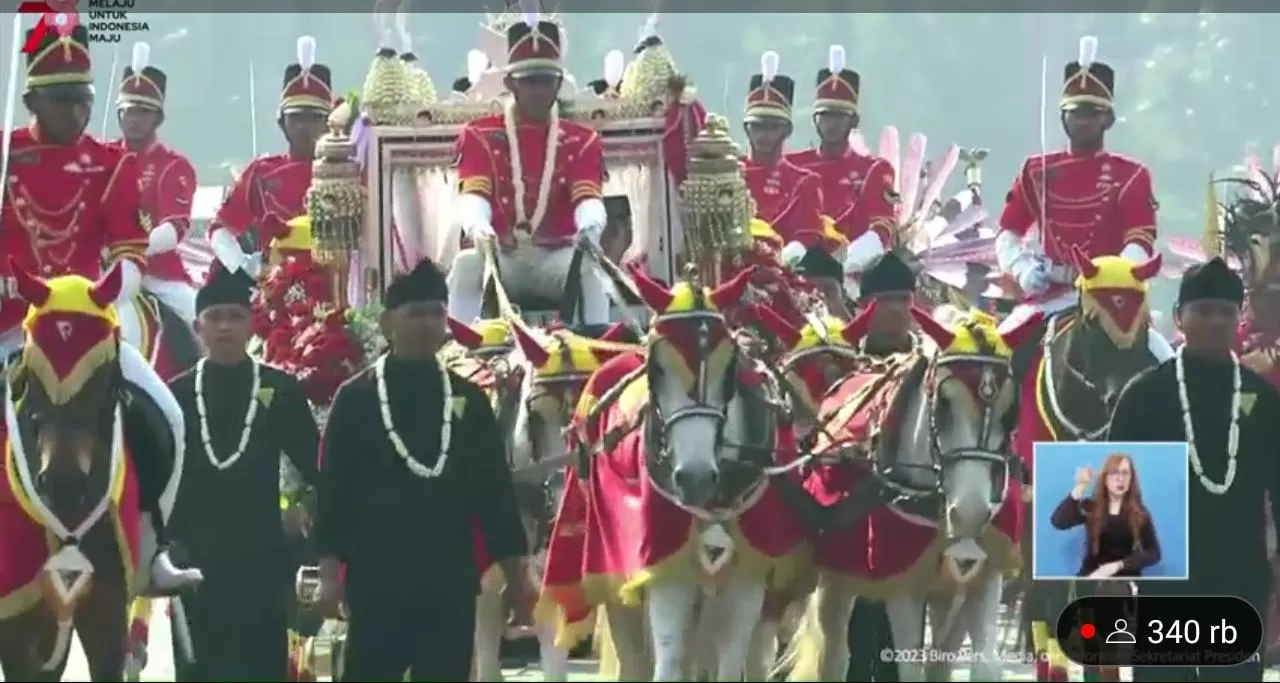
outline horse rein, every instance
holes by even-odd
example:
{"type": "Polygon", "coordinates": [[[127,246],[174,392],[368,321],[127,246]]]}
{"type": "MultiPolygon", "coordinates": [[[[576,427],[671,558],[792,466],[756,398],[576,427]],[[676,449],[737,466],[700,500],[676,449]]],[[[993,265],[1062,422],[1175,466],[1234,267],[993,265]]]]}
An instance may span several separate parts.
{"type": "MultiPolygon", "coordinates": [[[[1051,344],[1070,329],[1070,325],[1060,325],[1060,317],[1056,316],[1049,322],[1042,346],[1044,370],[1045,391],[1053,418],[1070,433],[1071,440],[1089,442],[1103,440],[1110,427],[1110,418],[1106,419],[1101,426],[1093,430],[1086,429],[1078,426],[1070,419],[1062,408],[1059,399],[1051,344]]],[[[1089,396],[1101,397],[1105,394],[1086,376],[1064,359],[1064,368],[1071,377],[1081,384],[1089,396]]],[[[1098,399],[1100,405],[1105,409],[1110,407],[1119,396],[1098,399]]],[[[1109,415],[1111,410],[1103,410],[1109,415]]]]}

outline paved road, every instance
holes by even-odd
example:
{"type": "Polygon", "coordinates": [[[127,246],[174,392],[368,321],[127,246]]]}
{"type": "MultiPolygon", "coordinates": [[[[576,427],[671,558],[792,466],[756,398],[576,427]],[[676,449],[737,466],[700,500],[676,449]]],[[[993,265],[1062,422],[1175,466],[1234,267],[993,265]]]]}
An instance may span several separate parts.
{"type": "MultiPolygon", "coordinates": [[[[174,672],[169,623],[158,605],[151,621],[151,646],[149,650],[150,659],[143,675],[144,681],[174,681],[174,672]]],[[[71,657],[64,681],[90,681],[86,664],[78,642],[74,642],[71,657]]],[[[1018,662],[1005,667],[1002,678],[1006,681],[1030,681],[1034,679],[1031,665],[1018,662]]],[[[571,663],[570,681],[595,681],[596,664],[591,661],[580,661],[571,663]]],[[[541,672],[535,668],[506,670],[505,677],[507,681],[542,681],[541,672]]],[[[952,681],[969,681],[968,671],[956,671],[952,681]]],[[[1265,677],[1265,681],[1280,681],[1280,673],[1269,671],[1265,677]]],[[[1076,671],[1073,680],[1080,680],[1080,672],[1076,671]]],[[[1008,621],[1002,618],[1002,625],[1008,627],[1008,621]]],[[[1006,627],[1003,633],[1011,633],[1006,627]]]]}

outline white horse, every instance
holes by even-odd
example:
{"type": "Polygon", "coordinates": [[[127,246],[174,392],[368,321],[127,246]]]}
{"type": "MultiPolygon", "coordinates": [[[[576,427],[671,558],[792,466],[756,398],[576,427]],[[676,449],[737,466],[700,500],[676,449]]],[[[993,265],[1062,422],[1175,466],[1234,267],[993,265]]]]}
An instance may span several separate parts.
{"type": "MultiPolygon", "coordinates": [[[[558,497],[548,490],[548,478],[569,463],[569,454],[563,434],[590,373],[611,356],[636,347],[617,343],[626,328],[614,327],[596,340],[583,337],[563,329],[548,332],[498,320],[481,321],[474,328],[450,319],[453,336],[463,346],[488,356],[476,359],[498,378],[519,377],[518,389],[499,378],[496,392],[500,426],[505,433],[514,479],[521,498],[521,512],[533,553],[528,566],[530,585],[540,587],[546,525],[552,511],[548,502],[558,497]],[[512,338],[515,343],[513,350],[506,351],[512,338]]],[[[503,681],[500,654],[501,643],[508,634],[500,574],[486,575],[477,602],[475,641],[475,680],[503,681]]],[[[533,626],[540,645],[541,668],[546,681],[568,681],[568,648],[556,645],[556,625],[543,620],[533,626]]]]}
{"type": "MultiPolygon", "coordinates": [[[[733,340],[720,312],[738,303],[752,273],[748,270],[712,291],[691,280],[679,282],[671,290],[636,272],[636,288],[654,315],[647,353],[621,358],[590,381],[587,394],[602,395],[607,388],[626,397],[628,387],[639,387],[643,409],[638,425],[627,421],[621,398],[602,399],[584,441],[599,447],[605,434],[628,434],[595,456],[590,479],[594,487],[608,477],[620,494],[593,498],[592,509],[600,512],[590,523],[611,517],[609,526],[634,528],[641,538],[617,536],[618,546],[627,545],[629,568],[619,569],[622,588],[607,603],[604,618],[617,654],[620,680],[636,680],[647,672],[647,653],[652,650],[652,681],[686,680],[694,652],[689,643],[706,642],[715,652],[715,681],[742,681],[753,629],[759,619],[769,581],[782,578],[803,543],[803,534],[766,480],[779,439],[777,412],[749,379],[750,362],[733,340]],[[636,602],[642,603],[649,630],[647,639],[637,628],[636,602]],[[752,541],[758,535],[784,539],[768,549],[752,541]],[[670,551],[661,557],[644,556],[644,548],[662,547],[670,551]],[[655,525],[650,519],[670,519],[670,525],[655,525]]],[[[592,527],[596,535],[619,533],[618,529],[592,527]]]]}
{"type": "MultiPolygon", "coordinates": [[[[958,653],[967,634],[972,639],[974,680],[995,680],[998,675],[995,629],[1004,573],[1017,565],[1014,530],[1003,528],[1018,511],[1017,504],[1004,505],[1013,480],[1003,419],[1013,404],[1014,389],[1008,366],[1011,351],[1024,337],[1030,323],[1000,333],[986,316],[971,314],[951,329],[918,308],[911,313],[935,348],[899,361],[906,397],[897,418],[891,460],[876,463],[875,479],[894,493],[895,503],[871,513],[869,536],[849,534],[847,543],[872,543],[873,558],[910,548],[909,566],[883,589],[895,649],[900,652],[923,653],[926,608],[930,609],[934,652],[958,653]]],[[[848,624],[861,582],[845,573],[821,567],[817,590],[810,599],[802,627],[784,660],[793,664],[789,681],[841,680],[848,665],[848,624]]],[[[820,417],[827,430],[846,430],[836,417],[851,421],[840,400],[839,384],[824,403],[820,417]]],[[[906,657],[898,664],[902,681],[925,680],[925,667],[920,657],[906,657]]],[[[874,306],[862,315],[873,315],[874,306]]]]}

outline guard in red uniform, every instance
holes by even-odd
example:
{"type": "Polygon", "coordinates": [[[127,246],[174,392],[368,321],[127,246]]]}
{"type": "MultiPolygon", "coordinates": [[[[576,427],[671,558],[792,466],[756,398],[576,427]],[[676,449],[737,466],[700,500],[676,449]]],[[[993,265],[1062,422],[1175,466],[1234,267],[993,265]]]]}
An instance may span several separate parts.
{"type": "MultiPolygon", "coordinates": [[[[123,284],[115,306],[126,310],[139,290],[147,236],[139,221],[139,175],[136,155],[85,134],[93,104],[92,69],[86,28],[78,26],[63,36],[58,30],[46,33],[28,59],[27,89],[22,99],[35,123],[24,129],[1,132],[10,136],[11,150],[8,159],[0,161],[4,186],[0,209],[0,366],[21,352],[24,336],[21,324],[28,307],[18,293],[13,267],[46,278],[75,274],[95,281],[103,272],[103,255],[121,268],[123,284]]],[[[149,452],[135,454],[144,522],[141,527],[140,549],[145,562],[139,577],[142,591],[152,594],[168,594],[201,581],[200,572],[174,568],[162,546],[173,495],[182,467],[161,460],[160,449],[141,449],[149,452]]],[[[120,366],[130,391],[140,392],[153,400],[168,419],[176,443],[183,443],[181,408],[137,349],[126,342],[119,345],[120,366]]]]}
{"type": "MultiPolygon", "coordinates": [[[[557,99],[563,80],[560,27],[554,22],[533,20],[512,24],[507,33],[509,55],[505,83],[512,95],[503,112],[469,122],[459,134],[457,152],[460,193],[456,207],[466,236],[474,242],[496,239],[502,284],[512,299],[545,298],[559,304],[565,292],[576,240],[586,239],[598,244],[608,216],[602,199],[603,151],[599,134],[593,128],[561,119],[557,99]]],[[[454,259],[449,275],[450,315],[467,323],[481,317],[484,263],[483,253],[474,247],[462,250],[454,259]]],[[[580,273],[582,322],[590,326],[608,323],[611,311],[604,284],[595,268],[584,265],[580,273]]]]}
{"type": "MultiPolygon", "coordinates": [[[[157,131],[163,123],[167,78],[162,70],[150,65],[150,46],[141,42],[134,45],[131,65],[125,68],[118,101],[118,120],[123,137],[116,144],[134,153],[138,159],[141,180],[142,224],[148,235],[146,274],[141,285],[189,325],[194,322],[196,289],[176,249],[190,227],[192,202],[197,185],[194,169],[186,157],[157,141],[157,131]]],[[[134,322],[122,320],[126,338],[131,338],[126,327],[134,322]]]]}
{"type": "Polygon", "coordinates": [[[231,272],[243,268],[253,276],[261,265],[261,251],[273,239],[285,237],[289,231],[287,221],[306,213],[303,200],[311,182],[316,143],[325,132],[327,118],[332,108],[331,74],[328,67],[316,62],[316,43],[314,38],[305,35],[297,41],[297,63],[287,66],[279,110],[278,124],[289,145],[288,154],[269,154],[254,159],[241,173],[210,228],[210,242],[216,256],[231,272]]]}
{"type": "MultiPolygon", "coordinates": [[[[1036,308],[1048,316],[1076,306],[1078,301],[1074,284],[1077,274],[1072,266],[1071,249],[1078,246],[1089,259],[1114,254],[1141,264],[1154,256],[1157,202],[1154,198],[1150,171],[1139,161],[1104,150],[1105,134],[1116,121],[1113,109],[1114,70],[1096,59],[1097,39],[1091,36],[1081,38],[1079,59],[1066,65],[1061,105],[1061,122],[1070,142],[1068,148],[1029,157],[1022,166],[1009,194],[1001,217],[996,246],[999,268],[1013,276],[1029,299],[1011,314],[1012,318],[1029,314],[1036,308]]],[[[1174,357],[1169,343],[1153,329],[1148,336],[1151,351],[1160,362],[1174,357]]],[[[1016,358],[1034,352],[1038,339],[1021,345],[1016,358]]]]}
{"type": "MultiPolygon", "coordinates": [[[[860,74],[845,67],[846,55],[843,45],[830,46],[828,67],[820,70],[817,76],[814,122],[820,141],[819,146],[788,155],[788,160],[819,175],[821,179],[823,214],[832,219],[835,229],[850,242],[844,258],[847,272],[860,272],[873,260],[892,246],[896,205],[893,168],[885,159],[856,152],[849,143],[850,134],[860,125],[859,100],[860,74]]],[[[828,252],[834,252],[834,245],[828,240],[828,252]]]]}
{"type": "Polygon", "coordinates": [[[744,125],[750,145],[750,152],[744,159],[746,182],[756,203],[756,216],[770,225],[785,241],[783,261],[800,258],[809,246],[824,243],[821,178],[786,159],[783,146],[793,130],[792,107],[794,95],[794,80],[778,72],[780,60],[778,53],[770,51],[763,54],[761,73],[752,76],[746,101],[744,125]]]}

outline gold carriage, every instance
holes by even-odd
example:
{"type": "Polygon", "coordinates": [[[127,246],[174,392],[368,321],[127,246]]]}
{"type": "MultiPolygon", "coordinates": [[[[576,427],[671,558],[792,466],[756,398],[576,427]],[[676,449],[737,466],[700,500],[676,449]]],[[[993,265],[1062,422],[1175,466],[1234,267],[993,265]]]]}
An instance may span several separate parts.
{"type": "MultiPolygon", "coordinates": [[[[457,190],[454,143],[466,122],[501,111],[506,94],[501,73],[506,61],[505,29],[520,17],[508,14],[493,16],[479,28],[478,48],[468,54],[465,91],[440,92],[424,68],[395,57],[376,56],[364,84],[361,109],[370,121],[364,167],[366,228],[360,246],[368,292],[379,293],[386,284],[388,274],[425,255],[446,267],[462,245],[461,229],[452,213],[457,190]]],[[[672,89],[678,78],[671,57],[659,40],[648,46],[626,64],[622,52],[612,52],[605,58],[605,94],[583,87],[567,74],[562,94],[563,116],[595,127],[602,135],[606,169],[605,195],[626,195],[630,204],[633,231],[624,258],[644,262],[657,277],[669,280],[678,270],[674,246],[682,243],[677,187],[664,154],[671,149],[669,135],[694,136],[695,117],[689,115],[692,92],[672,89]]],[[[531,323],[544,316],[548,302],[515,301],[531,323]]]]}

